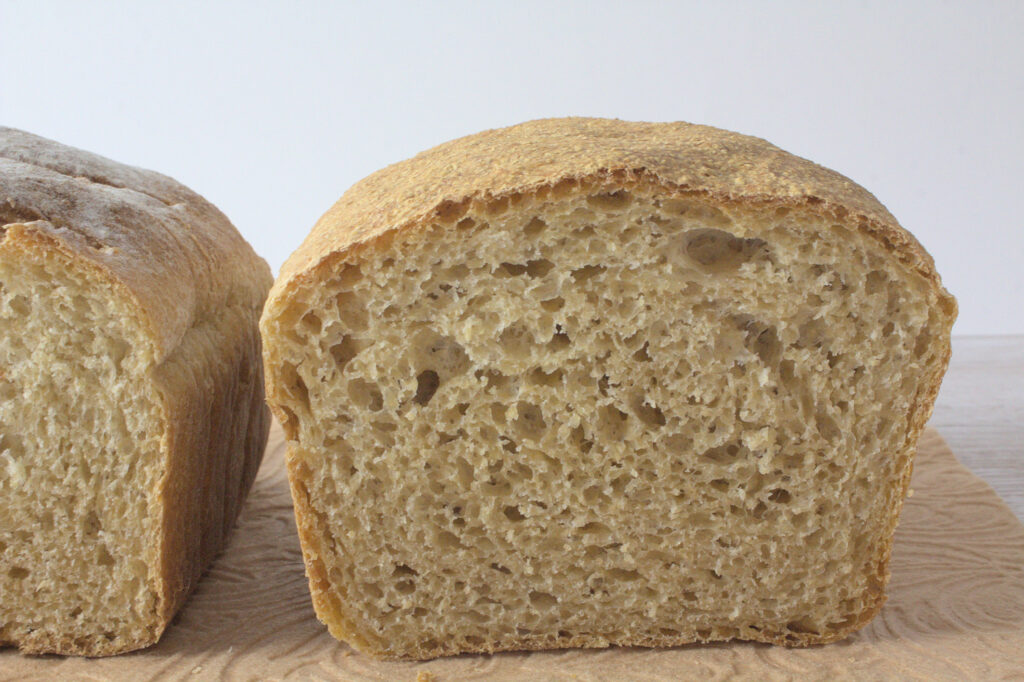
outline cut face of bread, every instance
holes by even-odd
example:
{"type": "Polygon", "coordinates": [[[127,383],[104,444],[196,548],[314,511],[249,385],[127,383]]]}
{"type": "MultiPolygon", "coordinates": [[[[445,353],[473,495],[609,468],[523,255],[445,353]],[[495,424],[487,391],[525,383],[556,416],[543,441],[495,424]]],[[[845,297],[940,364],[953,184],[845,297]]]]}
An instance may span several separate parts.
{"type": "Polygon", "coordinates": [[[447,203],[411,227],[341,250],[277,287],[263,319],[270,400],[290,435],[289,468],[312,593],[318,614],[334,635],[378,656],[416,659],[468,651],[621,645],[657,646],[736,638],[792,645],[832,641],[865,624],[882,607],[893,530],[908,481],[913,451],[948,358],[953,301],[931,278],[908,266],[885,241],[811,205],[721,200],[635,175],[609,174],[556,180],[527,192],[447,203]]]}
{"type": "Polygon", "coordinates": [[[263,398],[257,318],[270,283],[269,270],[221,213],[175,181],[15,130],[0,128],[0,644],[39,654],[111,655],[155,644],[224,542],[258,468],[270,422],[263,398]]]}
{"type": "Polygon", "coordinates": [[[158,603],[151,570],[160,555],[157,532],[160,510],[154,493],[165,470],[160,458],[160,439],[166,428],[154,387],[145,372],[152,363],[153,347],[145,339],[131,305],[85,272],[58,256],[0,248],[0,470],[0,546],[5,560],[0,578],[0,640],[15,641],[60,637],[85,650],[114,646],[119,639],[150,638],[158,603]]]}

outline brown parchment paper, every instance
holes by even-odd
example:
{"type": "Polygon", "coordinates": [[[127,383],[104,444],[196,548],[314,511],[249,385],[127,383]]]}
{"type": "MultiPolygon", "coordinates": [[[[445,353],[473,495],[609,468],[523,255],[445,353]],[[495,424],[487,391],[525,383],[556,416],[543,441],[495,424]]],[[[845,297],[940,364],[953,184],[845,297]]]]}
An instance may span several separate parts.
{"type": "Polygon", "coordinates": [[[0,652],[0,680],[417,680],[530,680],[749,680],[830,679],[969,680],[1024,679],[1024,527],[988,486],[961,466],[936,431],[927,430],[921,440],[912,482],[913,496],[906,502],[895,541],[888,604],[868,627],[841,643],[806,649],[789,649],[755,644],[733,643],[655,650],[619,648],[451,657],[424,663],[383,663],[360,654],[331,638],[315,617],[310,603],[283,465],[283,437],[275,425],[262,469],[228,545],[159,644],[145,651],[104,659],[25,657],[10,649],[0,652]]]}

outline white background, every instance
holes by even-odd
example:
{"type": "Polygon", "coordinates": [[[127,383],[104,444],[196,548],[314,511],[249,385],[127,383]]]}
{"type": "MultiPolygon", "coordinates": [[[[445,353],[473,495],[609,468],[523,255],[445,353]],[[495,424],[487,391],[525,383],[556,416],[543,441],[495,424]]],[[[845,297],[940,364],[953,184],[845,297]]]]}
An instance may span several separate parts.
{"type": "Polygon", "coordinates": [[[639,120],[691,120],[755,135],[850,176],[876,194],[933,254],[946,285],[961,301],[956,334],[1023,334],[1024,257],[1024,3],[1018,2],[431,2],[345,4],[322,2],[0,2],[0,122],[174,176],[221,207],[275,270],[346,187],[376,169],[453,137],[540,117],[584,114],[639,120]]]}

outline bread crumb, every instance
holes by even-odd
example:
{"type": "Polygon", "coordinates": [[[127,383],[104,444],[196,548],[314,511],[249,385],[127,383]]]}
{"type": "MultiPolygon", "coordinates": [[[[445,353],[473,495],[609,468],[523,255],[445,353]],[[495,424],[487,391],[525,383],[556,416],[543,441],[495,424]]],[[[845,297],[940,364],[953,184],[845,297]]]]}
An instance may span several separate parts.
{"type": "Polygon", "coordinates": [[[417,674],[415,682],[436,682],[437,680],[436,676],[432,672],[422,670],[417,672],[417,674]]]}
{"type": "Polygon", "coordinates": [[[907,492],[907,497],[908,499],[913,497],[915,492],[913,488],[909,488],[907,492]]]}

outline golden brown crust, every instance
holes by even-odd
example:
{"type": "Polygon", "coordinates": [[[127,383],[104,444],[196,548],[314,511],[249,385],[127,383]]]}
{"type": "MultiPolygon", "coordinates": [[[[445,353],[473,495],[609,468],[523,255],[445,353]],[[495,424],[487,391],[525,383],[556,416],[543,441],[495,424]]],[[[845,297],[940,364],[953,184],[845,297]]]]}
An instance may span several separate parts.
{"type": "MultiPolygon", "coordinates": [[[[715,203],[798,208],[874,238],[910,270],[920,274],[932,285],[933,301],[943,321],[948,363],[948,335],[956,314],[956,301],[943,287],[930,255],[868,191],[835,172],[785,152],[763,140],[713,128],[683,123],[638,123],[604,119],[568,118],[532,121],[451,141],[384,169],[357,183],[320,219],[302,245],[285,263],[265,307],[264,322],[282,313],[293,292],[328,275],[339,261],[353,260],[358,253],[383,249],[394,235],[414,231],[437,219],[453,222],[473,201],[497,205],[524,195],[558,191],[564,185],[599,187],[603,192],[643,185],[669,195],[703,195],[715,203]]],[[[864,562],[875,579],[871,606],[843,625],[822,634],[765,631],[745,633],[742,639],[793,646],[803,646],[838,641],[868,623],[884,605],[892,536],[910,477],[913,448],[931,412],[946,363],[936,367],[913,408],[908,431],[905,462],[889,492],[888,542],[864,562]]],[[[413,652],[407,659],[462,653],[609,645],[602,637],[573,636],[543,640],[517,639],[470,648],[445,646],[413,652]]],[[[730,636],[659,637],[613,642],[624,646],[667,646],[731,638],[730,636]]],[[[307,505],[296,507],[304,548],[321,543],[307,505]]],[[[291,440],[297,438],[294,422],[278,403],[280,387],[268,380],[267,397],[291,440]]],[[[359,637],[367,651],[387,658],[388,651],[368,644],[353,625],[333,622],[332,633],[345,638],[359,637]]],[[[337,609],[326,615],[319,605],[328,599],[326,582],[309,578],[320,618],[331,621],[337,609]]],[[[276,359],[267,353],[265,363],[272,364],[276,359]]],[[[301,472],[291,469],[291,476],[301,478],[301,472]]]]}
{"type": "Polygon", "coordinates": [[[17,643],[23,652],[104,656],[153,645],[223,543],[258,469],[271,422],[264,402],[260,340],[256,324],[272,278],[269,270],[224,215],[198,195],[164,175],[127,166],[17,130],[0,127],[0,239],[6,248],[50,250],[61,254],[116,295],[132,302],[151,347],[154,386],[167,423],[163,453],[164,477],[154,497],[161,517],[158,546],[159,565],[150,568],[158,605],[147,638],[88,641],[36,633],[17,643]]]}
{"type": "Polygon", "coordinates": [[[328,536],[326,524],[309,501],[305,483],[311,474],[301,461],[300,449],[293,444],[289,444],[286,457],[288,476],[302,552],[314,608],[319,619],[327,626],[334,637],[352,643],[361,649],[371,650],[377,648],[377,644],[368,640],[359,630],[354,620],[346,614],[345,610],[331,586],[327,571],[321,557],[326,553],[334,550],[325,546],[328,536]]]}
{"type": "MultiPolygon", "coordinates": [[[[702,193],[716,201],[806,206],[841,223],[872,234],[904,261],[941,287],[931,256],[869,192],[840,174],[790,154],[761,139],[706,126],[683,123],[647,123],[591,118],[540,119],[511,127],[487,131],[448,142],[376,172],[353,186],[317,223],[307,238],[285,263],[270,295],[271,306],[320,262],[359,245],[367,245],[390,231],[414,229],[435,216],[474,199],[498,199],[536,191],[569,180],[608,178],[614,183],[630,177],[655,183],[667,192],[702,193]]],[[[954,305],[949,294],[942,290],[947,305],[954,305]]]]}

